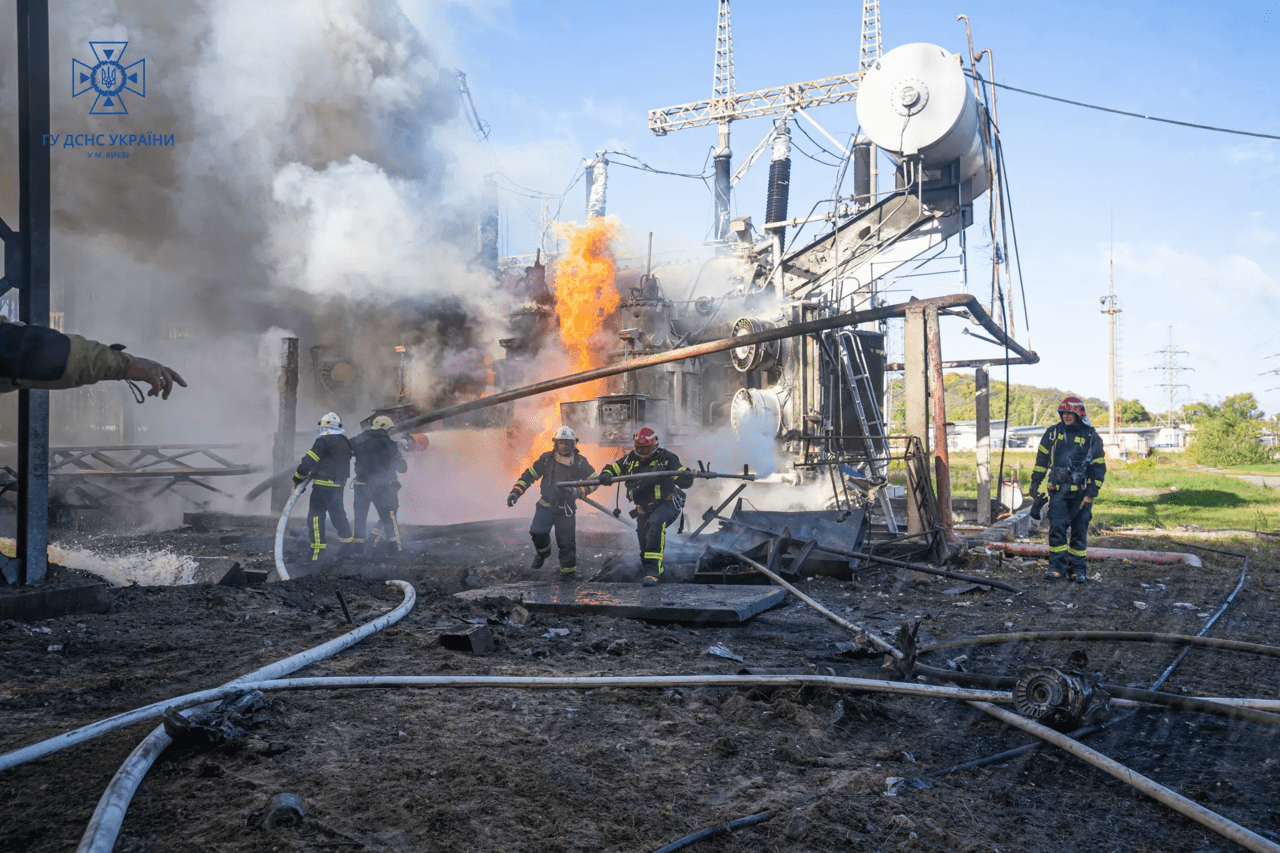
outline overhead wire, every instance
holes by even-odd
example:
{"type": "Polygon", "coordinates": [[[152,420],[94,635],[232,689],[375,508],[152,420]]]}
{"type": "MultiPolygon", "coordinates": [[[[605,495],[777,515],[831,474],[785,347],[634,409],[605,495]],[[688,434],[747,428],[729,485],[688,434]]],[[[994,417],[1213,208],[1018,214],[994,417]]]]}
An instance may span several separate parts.
{"type": "Polygon", "coordinates": [[[1226,128],[1198,123],[1153,116],[1145,114],[1117,109],[1019,88],[1010,85],[986,80],[974,71],[965,73],[986,84],[1028,95],[1084,108],[1153,121],[1209,131],[1267,139],[1280,140],[1280,135],[1226,128]]]}

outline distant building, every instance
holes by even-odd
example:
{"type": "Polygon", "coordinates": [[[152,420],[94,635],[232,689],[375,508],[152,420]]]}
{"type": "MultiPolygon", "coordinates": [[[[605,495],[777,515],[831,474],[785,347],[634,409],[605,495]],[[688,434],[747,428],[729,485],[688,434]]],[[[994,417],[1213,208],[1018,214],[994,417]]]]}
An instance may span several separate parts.
{"type": "MultiPolygon", "coordinates": [[[[1154,449],[1183,450],[1187,447],[1189,430],[1184,426],[1170,427],[1151,425],[1122,427],[1116,433],[1117,443],[1113,446],[1108,443],[1110,436],[1106,429],[1099,429],[1109,456],[1114,458],[1145,457],[1154,449]]],[[[1011,450],[1035,450],[1046,426],[1007,426],[1004,421],[993,420],[990,424],[990,446],[994,451],[1004,447],[1011,450]]],[[[976,421],[948,422],[947,441],[949,450],[964,451],[976,451],[976,421]]]]}

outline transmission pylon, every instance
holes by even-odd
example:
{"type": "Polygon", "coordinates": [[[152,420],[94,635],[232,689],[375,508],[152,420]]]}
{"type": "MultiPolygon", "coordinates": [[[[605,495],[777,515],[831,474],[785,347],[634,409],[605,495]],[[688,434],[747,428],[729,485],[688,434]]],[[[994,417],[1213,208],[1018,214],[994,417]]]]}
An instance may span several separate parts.
{"type": "Polygon", "coordinates": [[[654,134],[661,136],[671,131],[716,123],[718,131],[718,140],[714,158],[715,170],[714,195],[715,201],[716,239],[723,240],[728,236],[730,191],[732,186],[730,136],[730,124],[735,120],[773,115],[790,116],[797,111],[827,104],[855,101],[862,74],[879,59],[881,50],[879,0],[863,0],[862,30],[858,72],[737,94],[734,72],[730,15],[730,0],[719,0],[713,91],[711,99],[649,111],[649,127],[654,134]]]}
{"type": "Polygon", "coordinates": [[[1176,389],[1189,387],[1176,381],[1178,376],[1181,372],[1195,369],[1182,365],[1177,356],[1190,354],[1186,351],[1176,349],[1173,338],[1171,325],[1169,331],[1169,344],[1159,353],[1163,355],[1163,363],[1156,368],[1164,371],[1168,405],[1165,426],[1174,427],[1174,404],[1176,389]]]}

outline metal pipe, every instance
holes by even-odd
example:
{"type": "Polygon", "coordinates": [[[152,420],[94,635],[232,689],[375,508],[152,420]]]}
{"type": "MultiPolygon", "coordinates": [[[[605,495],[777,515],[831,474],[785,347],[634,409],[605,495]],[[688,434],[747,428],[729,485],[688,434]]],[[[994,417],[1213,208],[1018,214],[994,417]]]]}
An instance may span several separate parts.
{"type": "Polygon", "coordinates": [[[598,689],[604,687],[644,688],[663,687],[786,687],[823,686],[831,688],[965,701],[1013,702],[1011,692],[832,675],[748,675],[704,674],[698,675],[606,676],[479,676],[475,675],[425,676],[402,675],[289,678],[240,679],[224,685],[155,702],[0,756],[0,772],[146,720],[162,718],[168,710],[196,708],[253,691],[270,692],[307,690],[421,688],[426,689],[457,688],[598,689]]]}
{"type": "Polygon", "coordinates": [[[884,640],[874,635],[867,629],[850,622],[835,614],[801,591],[765,566],[738,552],[709,545],[709,550],[732,555],[761,572],[822,615],[844,628],[863,635],[874,645],[883,651],[899,659],[904,657],[903,652],[884,640]]]}
{"type": "Polygon", "coordinates": [[[605,506],[588,497],[584,496],[578,499],[597,509],[632,530],[635,530],[635,524],[628,519],[623,519],[620,515],[616,515],[605,506]]]}
{"type": "Polygon", "coordinates": [[[653,354],[564,376],[415,416],[399,422],[391,428],[394,433],[410,431],[419,426],[451,417],[556,390],[650,367],[755,344],[770,342],[846,326],[903,316],[909,306],[932,306],[938,308],[964,308],[1000,342],[1031,364],[1038,363],[1039,357],[1005,335],[971,294],[954,294],[906,303],[900,303],[828,317],[740,336],[724,338],[653,354]]]}
{"type": "MultiPolygon", "coordinates": [[[[1202,567],[1202,561],[1195,555],[1187,553],[1167,552],[1106,548],[1087,548],[1086,559],[1092,560],[1102,559],[1133,560],[1161,564],[1182,564],[1198,568],[1202,567]]],[[[1049,557],[1049,545],[1042,543],[983,542],[983,546],[992,551],[1000,551],[1016,556],[1049,557]]]]}
{"type": "Polygon", "coordinates": [[[602,483],[598,477],[583,480],[561,481],[556,484],[561,487],[579,487],[606,486],[618,482],[639,481],[686,475],[691,475],[698,479],[715,479],[720,478],[753,481],[757,480],[757,475],[748,473],[740,474],[729,474],[699,470],[688,470],[682,471],[665,470],[613,476],[608,483],[602,483]]]}
{"type": "Polygon", "coordinates": [[[1280,853],[1280,846],[1234,823],[1098,752],[1054,730],[1001,708],[982,702],[972,702],[972,706],[996,719],[1034,735],[1084,761],[1228,839],[1256,853],[1280,853]]]}
{"type": "MultiPolygon", "coordinates": [[[[77,853],[111,853],[121,828],[126,810],[147,771],[160,755],[173,742],[161,725],[151,732],[128,757],[111,781],[99,802],[77,849],[77,853]]],[[[331,656],[389,625],[398,621],[412,609],[416,600],[416,592],[410,583],[390,579],[386,584],[400,588],[404,598],[399,606],[381,617],[319,646],[282,660],[237,679],[227,686],[240,685],[242,691],[251,689],[244,682],[277,678],[331,656]]],[[[5,756],[0,758],[0,769],[13,765],[4,763],[5,756]]]]}

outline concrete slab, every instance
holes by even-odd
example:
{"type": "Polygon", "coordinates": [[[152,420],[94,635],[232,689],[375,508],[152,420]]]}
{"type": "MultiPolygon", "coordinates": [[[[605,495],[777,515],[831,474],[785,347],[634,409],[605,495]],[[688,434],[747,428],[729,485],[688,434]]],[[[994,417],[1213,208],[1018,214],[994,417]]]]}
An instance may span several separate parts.
{"type": "Polygon", "coordinates": [[[635,584],[534,582],[530,581],[456,593],[456,597],[476,601],[503,597],[521,602],[528,611],[569,615],[589,614],[662,621],[705,624],[731,624],[740,623],[782,602],[788,591],[779,587],[765,586],[709,584],[661,584],[650,588],[635,584]]]}

